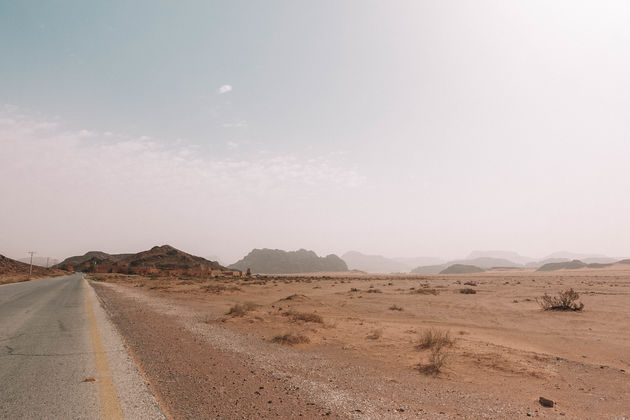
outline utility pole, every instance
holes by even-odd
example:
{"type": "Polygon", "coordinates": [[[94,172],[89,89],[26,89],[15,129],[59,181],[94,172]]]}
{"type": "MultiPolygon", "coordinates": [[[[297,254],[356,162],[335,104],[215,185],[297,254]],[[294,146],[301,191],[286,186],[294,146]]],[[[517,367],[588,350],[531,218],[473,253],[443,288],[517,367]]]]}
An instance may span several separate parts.
{"type": "Polygon", "coordinates": [[[30,251],[28,252],[30,255],[30,263],[28,279],[30,280],[32,273],[33,255],[33,254],[37,253],[34,251],[30,251]]]}
{"type": "Polygon", "coordinates": [[[46,268],[50,267],[49,266],[49,261],[50,257],[47,257],[46,262],[46,268]]]}

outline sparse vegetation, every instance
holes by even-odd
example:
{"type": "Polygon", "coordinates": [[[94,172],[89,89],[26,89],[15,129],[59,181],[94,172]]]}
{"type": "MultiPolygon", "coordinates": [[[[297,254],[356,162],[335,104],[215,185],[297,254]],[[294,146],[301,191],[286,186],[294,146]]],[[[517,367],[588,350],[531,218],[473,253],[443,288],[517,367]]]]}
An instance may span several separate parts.
{"type": "Polygon", "coordinates": [[[309,338],[303,335],[299,334],[295,335],[290,333],[287,333],[282,335],[277,335],[273,337],[272,342],[285,345],[292,345],[308,343],[310,342],[309,338]]]}
{"type": "Polygon", "coordinates": [[[537,303],[546,311],[550,310],[557,311],[581,311],[585,305],[578,301],[580,295],[571,288],[571,289],[560,291],[557,296],[551,296],[546,293],[541,297],[536,299],[537,303]]]}
{"type": "Polygon", "coordinates": [[[382,290],[378,289],[369,289],[368,288],[367,293],[382,293],[382,290]]]}
{"type": "Polygon", "coordinates": [[[439,293],[439,291],[435,289],[429,288],[423,288],[419,289],[411,289],[409,294],[434,295],[438,295],[439,293]]]}
{"type": "Polygon", "coordinates": [[[308,322],[319,323],[323,324],[323,318],[319,315],[315,313],[300,312],[292,311],[288,311],[284,313],[285,316],[289,316],[293,321],[301,321],[308,322]]]}
{"type": "Polygon", "coordinates": [[[440,373],[442,369],[446,362],[447,357],[447,353],[445,352],[443,347],[437,347],[432,349],[427,363],[420,363],[417,365],[419,372],[429,375],[436,375],[440,373]]]}
{"type": "Polygon", "coordinates": [[[395,305],[390,306],[389,309],[389,310],[396,311],[403,311],[403,308],[398,306],[394,304],[395,305]]]}
{"type": "Polygon", "coordinates": [[[452,346],[453,340],[450,335],[450,331],[438,330],[440,329],[429,328],[431,329],[424,330],[420,338],[416,347],[421,350],[448,347],[452,346]]]}
{"type": "Polygon", "coordinates": [[[449,331],[440,330],[431,328],[424,331],[423,332],[416,347],[420,350],[430,349],[430,354],[427,363],[419,363],[418,366],[419,371],[425,374],[437,375],[439,373],[446,362],[447,356],[446,348],[452,346],[454,342],[450,335],[449,331]]]}
{"type": "Polygon", "coordinates": [[[253,310],[258,306],[254,304],[255,303],[247,302],[243,304],[236,304],[230,308],[230,309],[227,314],[228,315],[235,317],[241,317],[253,310]]]}
{"type": "Polygon", "coordinates": [[[464,294],[475,294],[477,293],[475,289],[469,288],[462,288],[464,289],[459,289],[459,293],[464,294]]]}

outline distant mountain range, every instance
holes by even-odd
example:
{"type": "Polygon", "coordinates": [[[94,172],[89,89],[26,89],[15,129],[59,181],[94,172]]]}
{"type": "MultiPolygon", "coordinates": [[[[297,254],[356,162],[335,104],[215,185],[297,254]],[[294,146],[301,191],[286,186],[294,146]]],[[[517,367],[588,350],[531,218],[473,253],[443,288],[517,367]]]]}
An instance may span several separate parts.
{"type": "Polygon", "coordinates": [[[99,251],[91,251],[81,256],[75,256],[67,258],[56,266],[63,269],[72,268],[76,271],[82,271],[87,272],[91,271],[132,272],[159,271],[197,271],[201,272],[227,269],[214,261],[210,261],[203,258],[189,254],[167,245],[153,247],[149,250],[131,254],[110,254],[99,251]]]}
{"type": "Polygon", "coordinates": [[[343,254],[341,258],[345,261],[349,269],[354,270],[358,270],[370,273],[393,273],[402,272],[406,273],[415,267],[422,265],[440,264],[444,261],[437,258],[425,257],[399,258],[389,258],[379,255],[369,255],[354,251],[350,251],[343,254]]]}
{"type": "Polygon", "coordinates": [[[415,274],[438,274],[445,270],[450,266],[458,264],[478,267],[485,270],[493,268],[539,268],[544,266],[555,267],[567,263],[577,260],[589,267],[596,268],[602,265],[611,264],[617,262],[620,258],[612,258],[596,254],[580,254],[563,251],[551,254],[540,260],[529,257],[522,256],[515,252],[509,251],[474,251],[469,254],[468,259],[450,261],[444,264],[423,266],[416,267],[411,272],[415,274]]]}
{"type": "Polygon", "coordinates": [[[249,268],[254,273],[277,274],[309,273],[320,272],[339,272],[348,271],[347,264],[340,258],[333,254],[328,255],[325,257],[320,257],[313,251],[302,249],[295,251],[286,251],[275,249],[254,249],[247,256],[235,263],[229,266],[229,268],[244,271],[249,268]]]}

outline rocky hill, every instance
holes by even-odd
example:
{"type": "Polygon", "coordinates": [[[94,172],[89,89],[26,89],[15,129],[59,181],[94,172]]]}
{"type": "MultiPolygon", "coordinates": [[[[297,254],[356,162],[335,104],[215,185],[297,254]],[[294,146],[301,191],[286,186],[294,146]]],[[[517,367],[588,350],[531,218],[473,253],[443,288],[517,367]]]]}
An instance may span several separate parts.
{"type": "Polygon", "coordinates": [[[62,268],[71,268],[77,271],[88,272],[92,271],[105,272],[125,272],[134,273],[158,271],[180,271],[203,272],[227,269],[214,261],[210,261],[203,258],[189,254],[168,245],[154,247],[149,250],[133,254],[109,254],[98,251],[91,251],[81,256],[69,257],[56,266],[62,268]]]}
{"type": "Polygon", "coordinates": [[[336,255],[332,254],[325,257],[319,257],[315,252],[303,249],[296,251],[286,251],[275,249],[254,249],[247,256],[235,263],[229,266],[229,268],[244,271],[250,268],[253,273],[280,274],[323,272],[337,272],[348,271],[348,267],[344,261],[336,255]]]}
{"type": "MultiPolygon", "coordinates": [[[[28,275],[30,265],[4,256],[0,255],[0,279],[0,284],[4,283],[3,278],[13,278],[24,277],[20,279],[11,281],[18,281],[25,280],[28,275]]],[[[33,265],[32,270],[32,278],[39,278],[64,274],[66,273],[57,269],[40,267],[40,266],[33,265]]]]}
{"type": "Polygon", "coordinates": [[[497,267],[510,268],[522,267],[520,265],[512,261],[501,258],[489,257],[478,257],[473,259],[453,260],[443,264],[416,267],[410,272],[414,274],[442,274],[443,271],[455,265],[460,266],[473,266],[483,270],[497,267]]]}
{"type": "Polygon", "coordinates": [[[537,269],[536,271],[552,271],[564,269],[578,269],[582,268],[587,267],[587,264],[579,260],[573,260],[571,261],[563,262],[549,263],[545,264],[537,269]]]}
{"type": "Polygon", "coordinates": [[[439,274],[467,274],[483,272],[484,269],[473,265],[457,264],[453,264],[448,267],[440,272],[439,274]]]}

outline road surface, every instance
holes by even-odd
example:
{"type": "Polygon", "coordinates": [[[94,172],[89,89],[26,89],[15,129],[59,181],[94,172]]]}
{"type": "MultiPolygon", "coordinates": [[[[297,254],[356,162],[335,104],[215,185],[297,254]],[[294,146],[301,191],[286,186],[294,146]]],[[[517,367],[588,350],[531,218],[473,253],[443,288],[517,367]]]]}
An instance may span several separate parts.
{"type": "Polygon", "coordinates": [[[164,417],[148,387],[101,307],[92,289],[80,274],[0,286],[0,419],[90,419],[101,418],[156,419],[164,417]]]}

